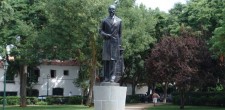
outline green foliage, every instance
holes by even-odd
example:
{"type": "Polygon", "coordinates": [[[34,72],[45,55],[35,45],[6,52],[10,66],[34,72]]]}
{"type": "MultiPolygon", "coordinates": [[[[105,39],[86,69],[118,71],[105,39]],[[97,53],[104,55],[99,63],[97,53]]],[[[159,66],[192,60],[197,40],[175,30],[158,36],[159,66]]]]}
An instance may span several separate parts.
{"type": "Polygon", "coordinates": [[[220,91],[224,90],[224,88],[222,84],[217,84],[215,89],[216,91],[220,91]]]}
{"type": "Polygon", "coordinates": [[[72,96],[70,97],[47,97],[46,101],[48,105],[61,104],[81,104],[82,100],[84,97],[80,96],[72,96]]]}
{"type": "MultiPolygon", "coordinates": [[[[182,110],[178,107],[180,106],[170,104],[166,104],[164,105],[157,106],[153,107],[151,107],[147,110],[182,110]]],[[[183,109],[186,110],[184,109],[193,110],[224,110],[224,108],[222,107],[216,107],[202,106],[187,106],[183,109]]]]}
{"type": "Polygon", "coordinates": [[[127,95],[126,98],[126,103],[140,103],[141,101],[140,100],[140,96],[136,95],[127,95]]]}
{"type": "Polygon", "coordinates": [[[148,53],[148,49],[150,49],[150,45],[154,44],[156,40],[154,32],[154,28],[157,22],[157,20],[153,15],[157,13],[152,10],[148,10],[143,6],[134,6],[134,1],[132,0],[122,0],[120,4],[118,9],[117,10],[117,14],[121,19],[122,17],[122,47],[126,50],[124,51],[125,65],[125,75],[123,76],[124,81],[126,81],[135,85],[139,82],[144,82],[146,78],[145,76],[144,65],[144,61],[146,53],[148,53]]]}
{"type": "Polygon", "coordinates": [[[220,57],[220,56],[225,54],[225,22],[223,22],[222,26],[215,29],[214,34],[214,35],[210,40],[210,44],[212,45],[210,49],[213,53],[214,52],[215,57],[220,57]]]}
{"type": "Polygon", "coordinates": [[[19,97],[14,96],[10,96],[6,98],[6,101],[8,105],[18,105],[19,103],[19,97]]]}
{"type": "Polygon", "coordinates": [[[68,98],[68,103],[66,104],[81,104],[81,101],[83,97],[81,96],[73,96],[68,98]]]}
{"type": "Polygon", "coordinates": [[[155,13],[151,10],[148,10],[143,7],[136,7],[138,6],[133,7],[123,6],[122,2],[118,10],[118,16],[122,18],[123,22],[122,39],[123,46],[125,50],[125,58],[127,58],[133,56],[133,55],[144,51],[150,48],[149,45],[154,43],[156,40],[154,37],[154,27],[156,24],[156,20],[152,14],[155,13]]]}
{"type": "MultiPolygon", "coordinates": [[[[16,96],[8,96],[7,95],[6,100],[7,105],[19,105],[20,101],[20,97],[16,96]]],[[[38,101],[37,97],[28,97],[26,98],[27,102],[28,105],[32,105],[36,104],[37,100],[38,101]]],[[[1,102],[0,103],[1,105],[2,103],[3,97],[0,97],[1,102]]]]}
{"type": "Polygon", "coordinates": [[[213,91],[217,92],[224,91],[224,88],[222,84],[218,83],[218,85],[217,83],[215,87],[208,87],[208,91],[213,91]]]}
{"type": "MultiPolygon", "coordinates": [[[[75,59],[81,62],[81,74],[76,81],[77,86],[84,88],[87,88],[89,79],[95,68],[100,67],[101,57],[102,40],[98,35],[98,28],[101,20],[107,16],[107,8],[112,2],[112,0],[46,0],[0,0],[0,12],[2,15],[0,18],[0,51],[3,55],[5,51],[4,49],[6,44],[13,44],[16,46],[11,54],[15,56],[16,60],[10,64],[9,72],[16,75],[21,66],[25,65],[34,66],[39,64],[39,59],[58,59],[62,60],[75,59]],[[19,42],[15,39],[20,36],[21,40],[19,42]]],[[[224,0],[190,0],[185,4],[176,4],[169,14],[160,12],[159,10],[155,10],[147,9],[143,6],[134,6],[135,0],[121,0],[117,10],[117,15],[122,18],[123,24],[122,39],[124,51],[126,73],[123,78],[129,79],[134,82],[133,85],[144,81],[149,82],[151,76],[146,77],[146,73],[144,67],[144,61],[152,46],[156,41],[159,42],[162,36],[178,36],[182,34],[182,29],[185,28],[187,32],[194,34],[195,36],[199,36],[207,40],[210,39],[211,49],[216,57],[224,55],[224,27],[223,16],[225,4],[224,0]]],[[[199,71],[203,73],[208,70],[209,66],[201,65],[191,66],[196,67],[200,66],[199,71]]],[[[201,74],[204,77],[213,80],[209,74],[201,74]]],[[[219,71],[216,67],[214,71],[219,71]]],[[[165,57],[160,58],[165,60],[165,57]]]]}
{"type": "MultiPolygon", "coordinates": [[[[7,96],[6,99],[6,104],[9,105],[18,105],[19,103],[19,97],[15,96],[7,96]]],[[[1,105],[3,101],[3,97],[0,97],[0,103],[1,105]]]]}
{"type": "Polygon", "coordinates": [[[27,99],[27,104],[30,105],[34,105],[38,102],[38,98],[36,97],[29,97],[25,98],[27,99]]]}
{"type": "Polygon", "coordinates": [[[175,4],[173,8],[169,11],[170,15],[169,13],[167,20],[168,24],[168,30],[170,34],[170,35],[175,36],[177,36],[179,34],[182,22],[185,22],[186,18],[187,17],[183,15],[183,10],[185,9],[186,5],[180,3],[176,3],[178,4],[175,4]]]}
{"type": "Polygon", "coordinates": [[[91,57],[89,53],[91,48],[90,45],[91,40],[90,37],[96,37],[98,33],[98,28],[99,22],[102,16],[106,14],[105,11],[104,7],[106,7],[102,4],[106,3],[107,5],[107,1],[101,2],[99,0],[95,1],[84,1],[80,0],[76,1],[72,0],[69,0],[65,1],[62,0],[58,1],[46,1],[45,9],[46,9],[49,21],[49,22],[39,39],[40,41],[40,45],[43,50],[44,58],[53,59],[67,59],[71,58],[81,60],[81,61],[86,60],[91,57]],[[84,54],[86,56],[81,56],[84,54]]]}
{"type": "Polygon", "coordinates": [[[93,107],[89,107],[81,105],[46,105],[48,106],[44,105],[40,105],[38,106],[30,106],[24,107],[12,106],[6,107],[6,110],[93,110],[93,107]]]}
{"type": "Polygon", "coordinates": [[[172,18],[175,19],[175,24],[180,24],[176,26],[171,30],[176,30],[177,27],[179,30],[179,25],[183,24],[186,26],[191,28],[196,35],[202,37],[207,40],[212,36],[214,29],[220,26],[221,24],[223,13],[222,15],[224,8],[225,4],[223,0],[189,0],[186,5],[177,4],[170,12],[171,15],[175,17],[172,18]]]}
{"type": "Polygon", "coordinates": [[[39,101],[35,104],[38,105],[47,105],[47,102],[41,101],[39,101]]]}
{"type": "MultiPolygon", "coordinates": [[[[191,92],[186,94],[185,93],[186,98],[186,102],[185,100],[186,105],[196,105],[200,106],[198,105],[207,106],[224,106],[225,96],[224,92],[191,92]]],[[[179,94],[175,94],[177,93],[173,94],[173,102],[174,104],[178,104],[180,103],[180,99],[179,94]]]]}
{"type": "MultiPolygon", "coordinates": [[[[7,1],[3,0],[4,1],[0,1],[0,11],[1,15],[0,20],[0,42],[1,46],[0,47],[4,46],[3,47],[4,48],[6,47],[4,47],[7,43],[9,39],[7,35],[8,35],[10,31],[8,31],[10,22],[13,18],[14,14],[14,11],[12,7],[7,1]]],[[[1,49],[0,52],[3,52],[1,49]]]]}
{"type": "Polygon", "coordinates": [[[13,16],[13,12],[14,12],[10,4],[7,3],[7,0],[1,0],[0,3],[0,11],[1,15],[0,20],[0,25],[1,27],[11,20],[13,16]]]}

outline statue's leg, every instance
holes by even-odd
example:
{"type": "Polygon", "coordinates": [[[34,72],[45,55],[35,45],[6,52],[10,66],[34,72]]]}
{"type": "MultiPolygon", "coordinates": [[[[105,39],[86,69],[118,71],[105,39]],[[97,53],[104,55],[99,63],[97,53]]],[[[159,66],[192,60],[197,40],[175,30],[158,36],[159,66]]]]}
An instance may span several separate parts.
{"type": "Polygon", "coordinates": [[[103,68],[104,66],[104,82],[105,82],[109,81],[110,77],[110,61],[104,60],[106,61],[102,61],[104,62],[103,68]]]}
{"type": "Polygon", "coordinates": [[[111,60],[110,63],[111,67],[110,65],[111,68],[110,77],[110,82],[114,82],[114,81],[116,77],[116,60],[111,60]]]}

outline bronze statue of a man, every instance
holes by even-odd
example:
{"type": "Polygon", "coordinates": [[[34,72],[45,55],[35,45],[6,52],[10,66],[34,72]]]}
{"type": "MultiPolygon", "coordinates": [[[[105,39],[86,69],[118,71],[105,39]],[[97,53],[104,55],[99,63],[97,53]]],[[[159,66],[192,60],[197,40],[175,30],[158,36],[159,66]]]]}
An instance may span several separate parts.
{"type": "Polygon", "coordinates": [[[100,34],[104,40],[103,43],[103,48],[102,57],[104,69],[104,82],[116,82],[116,77],[122,73],[121,71],[123,67],[123,60],[121,60],[122,58],[122,52],[123,50],[121,46],[121,26],[122,20],[115,15],[116,7],[115,5],[110,5],[108,9],[109,14],[110,15],[103,20],[102,19],[100,30],[100,34]]]}

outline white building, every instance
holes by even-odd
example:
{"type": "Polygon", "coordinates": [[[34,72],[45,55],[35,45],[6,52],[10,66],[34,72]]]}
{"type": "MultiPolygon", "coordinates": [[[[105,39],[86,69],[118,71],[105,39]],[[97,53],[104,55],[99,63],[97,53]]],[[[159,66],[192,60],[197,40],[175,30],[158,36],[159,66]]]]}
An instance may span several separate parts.
{"type": "MultiPolygon", "coordinates": [[[[79,67],[76,61],[63,61],[65,62],[57,61],[53,61],[49,62],[45,62],[38,66],[37,69],[34,74],[38,77],[37,78],[38,81],[35,85],[34,83],[32,89],[37,91],[37,95],[39,96],[54,95],[68,96],[71,95],[81,95],[81,89],[77,87],[73,84],[74,79],[78,78],[79,67]]],[[[20,75],[15,75],[14,79],[15,80],[10,82],[12,83],[6,83],[6,91],[7,95],[15,95],[19,96],[20,83],[19,76],[20,75]]],[[[1,96],[3,93],[4,70],[1,64],[0,69],[0,90],[1,96]]]]}
{"type": "MultiPolygon", "coordinates": [[[[19,95],[20,85],[20,79],[18,75],[15,75],[14,78],[14,80],[9,82],[10,81],[7,81],[6,86],[7,95],[19,95]]],[[[0,96],[3,96],[4,86],[4,72],[5,72],[3,68],[3,62],[0,62],[0,96]]]]}
{"type": "MultiPolygon", "coordinates": [[[[63,61],[65,62],[57,61],[46,62],[48,61],[45,62],[38,66],[34,73],[37,77],[36,76],[38,82],[35,84],[33,84],[32,88],[35,92],[36,96],[43,96],[50,95],[48,96],[57,95],[64,96],[77,95],[81,95],[81,89],[77,87],[73,84],[74,79],[78,78],[79,66],[76,61],[63,61]]],[[[8,95],[19,96],[20,94],[20,79],[19,75],[14,75],[14,79],[10,81],[7,81],[6,86],[6,94],[8,95]]],[[[0,96],[3,96],[4,84],[4,70],[2,64],[2,62],[0,62],[0,96]]],[[[136,87],[136,91],[135,89],[136,94],[144,94],[148,91],[146,86],[141,86],[143,87],[136,87]]],[[[130,84],[127,84],[127,95],[131,95],[131,93],[132,89],[130,84]]],[[[28,71],[28,75],[29,77],[29,73],[28,71]]],[[[26,79],[29,80],[29,79],[30,78],[26,79]]]]}

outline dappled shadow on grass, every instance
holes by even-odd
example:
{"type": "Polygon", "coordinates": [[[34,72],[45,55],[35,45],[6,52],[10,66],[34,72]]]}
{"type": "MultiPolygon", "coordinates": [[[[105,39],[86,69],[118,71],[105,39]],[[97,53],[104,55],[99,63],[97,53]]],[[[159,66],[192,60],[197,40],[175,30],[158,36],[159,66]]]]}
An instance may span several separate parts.
{"type": "Polygon", "coordinates": [[[202,106],[185,106],[184,109],[180,109],[180,106],[179,105],[165,104],[163,105],[161,105],[149,108],[148,110],[225,110],[225,108],[220,107],[216,107],[202,106]]]}
{"type": "Polygon", "coordinates": [[[44,105],[40,106],[30,106],[23,108],[16,106],[12,106],[6,107],[6,110],[93,110],[93,108],[90,108],[86,106],[80,105],[47,105],[43,106],[44,105]]]}

